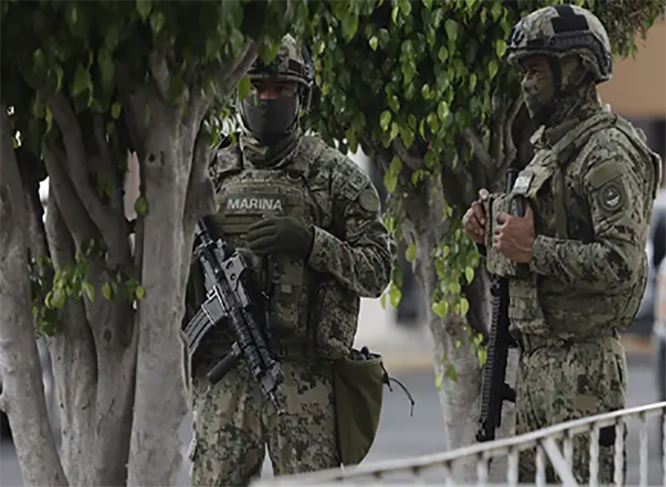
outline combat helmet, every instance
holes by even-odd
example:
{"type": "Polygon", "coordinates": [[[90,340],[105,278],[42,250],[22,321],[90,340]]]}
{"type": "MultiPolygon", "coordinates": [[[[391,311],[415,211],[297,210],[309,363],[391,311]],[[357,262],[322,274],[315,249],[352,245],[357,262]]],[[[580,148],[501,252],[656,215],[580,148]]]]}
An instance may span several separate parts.
{"type": "Polygon", "coordinates": [[[270,63],[265,65],[259,57],[248,70],[247,76],[251,81],[272,78],[287,81],[296,81],[299,86],[299,96],[302,110],[308,110],[311,101],[314,73],[312,61],[306,46],[299,47],[295,38],[291,34],[287,34],[282,37],[277,55],[270,63]]]}
{"type": "Polygon", "coordinates": [[[603,25],[597,17],[586,9],[573,5],[553,5],[536,10],[525,17],[512,28],[507,48],[508,61],[513,64],[519,63],[521,59],[533,55],[542,55],[560,60],[567,55],[576,54],[580,56],[583,65],[597,84],[610,80],[612,75],[612,55],[608,35],[603,25]]]}

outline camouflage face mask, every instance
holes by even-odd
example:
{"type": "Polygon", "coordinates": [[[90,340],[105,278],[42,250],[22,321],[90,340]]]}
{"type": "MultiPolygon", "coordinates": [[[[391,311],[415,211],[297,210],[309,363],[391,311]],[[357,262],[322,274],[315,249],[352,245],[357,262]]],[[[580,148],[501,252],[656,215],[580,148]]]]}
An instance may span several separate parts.
{"type": "Polygon", "coordinates": [[[532,119],[538,123],[545,124],[553,110],[553,104],[555,89],[553,75],[545,75],[522,80],[522,88],[526,107],[532,119]]]}

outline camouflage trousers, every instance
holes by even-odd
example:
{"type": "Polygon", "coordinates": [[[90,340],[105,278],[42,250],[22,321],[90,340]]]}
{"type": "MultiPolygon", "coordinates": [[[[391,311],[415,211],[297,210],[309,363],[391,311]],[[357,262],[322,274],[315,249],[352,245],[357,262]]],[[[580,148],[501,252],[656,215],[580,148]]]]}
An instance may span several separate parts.
{"type": "Polygon", "coordinates": [[[261,473],[267,447],[275,475],[295,474],[340,466],[339,460],[331,365],[320,363],[283,361],[281,364],[284,376],[280,398],[286,413],[278,417],[273,406],[262,394],[243,361],[216,385],[210,385],[205,376],[207,369],[197,370],[193,378],[192,388],[194,435],[190,449],[190,486],[228,486],[247,485],[261,473]]]}
{"type": "MultiPolygon", "coordinates": [[[[617,338],[609,337],[590,342],[565,344],[539,347],[531,351],[522,351],[517,384],[516,417],[516,434],[522,434],[560,423],[624,408],[627,385],[627,372],[626,359],[622,345],[617,338]]],[[[614,428],[602,428],[599,452],[599,483],[612,485],[614,468],[614,428]]],[[[589,480],[589,434],[581,433],[573,437],[573,473],[579,484],[587,484],[589,480]]],[[[519,482],[524,483],[535,483],[535,450],[527,450],[520,453],[519,470],[519,482]]],[[[549,483],[558,482],[552,467],[546,458],[546,478],[549,483]]]]}

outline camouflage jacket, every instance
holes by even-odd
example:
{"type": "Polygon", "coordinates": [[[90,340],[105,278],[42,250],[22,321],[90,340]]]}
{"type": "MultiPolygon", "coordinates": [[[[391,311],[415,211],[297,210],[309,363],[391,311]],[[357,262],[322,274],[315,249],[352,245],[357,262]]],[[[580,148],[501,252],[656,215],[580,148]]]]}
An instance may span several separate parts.
{"type": "MultiPolygon", "coordinates": [[[[379,197],[369,178],[359,166],[316,136],[303,136],[292,153],[274,167],[256,167],[242,154],[239,145],[233,144],[218,150],[210,170],[216,193],[218,227],[231,246],[247,254],[260,277],[261,260],[243,248],[246,228],[265,214],[289,215],[300,218],[314,227],[313,247],[306,262],[281,254],[272,258],[274,274],[269,283],[262,281],[259,286],[269,286],[270,305],[269,332],[275,349],[299,343],[311,348],[314,344],[320,357],[335,358],[345,355],[353,343],[360,307],[360,297],[379,297],[389,283],[395,244],[381,221],[379,197]]],[[[216,340],[214,336],[210,340],[226,342],[225,337],[216,340]]]]}
{"type": "MultiPolygon", "coordinates": [[[[551,129],[540,128],[532,139],[536,154],[529,165],[519,174],[511,194],[526,195],[534,211],[535,235],[528,276],[510,280],[512,314],[519,318],[517,328],[524,333],[549,335],[566,338],[607,335],[615,329],[629,326],[637,310],[645,288],[647,271],[645,249],[653,203],[660,180],[661,160],[645,145],[645,137],[619,116],[601,110],[585,120],[566,123],[551,129]],[[538,303],[523,303],[531,294],[519,288],[536,286],[538,303]],[[541,312],[544,319],[528,319],[537,317],[541,312]]],[[[490,267],[496,269],[503,267],[491,263],[490,267]]]]}

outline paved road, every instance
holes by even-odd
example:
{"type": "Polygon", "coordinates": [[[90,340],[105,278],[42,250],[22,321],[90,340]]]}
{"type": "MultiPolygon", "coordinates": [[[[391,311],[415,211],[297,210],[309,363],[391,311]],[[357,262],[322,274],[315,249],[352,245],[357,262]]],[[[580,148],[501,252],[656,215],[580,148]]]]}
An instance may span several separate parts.
{"type": "MultiPolygon", "coordinates": [[[[365,462],[409,457],[439,452],[443,449],[443,440],[440,432],[444,428],[434,384],[434,377],[431,371],[415,371],[395,376],[404,382],[413,394],[416,404],[413,417],[409,417],[409,403],[397,386],[393,393],[387,392],[385,398],[385,404],[376,440],[365,462]]],[[[630,357],[629,365],[630,369],[628,406],[634,406],[656,401],[657,397],[652,361],[650,356],[630,357]]],[[[0,484],[4,487],[17,487],[22,485],[18,463],[11,442],[4,440],[1,447],[0,484]]],[[[661,473],[658,452],[658,425],[655,420],[649,427],[649,485],[660,485],[661,473]]],[[[627,484],[638,485],[638,425],[630,425],[630,434],[628,440],[628,461],[627,484]]],[[[181,436],[185,450],[190,437],[190,431],[187,418],[181,429],[181,436]]],[[[188,465],[185,463],[178,479],[178,485],[188,486],[187,473],[188,465]]],[[[264,466],[264,475],[268,476],[272,475],[268,459],[264,466]]]]}

